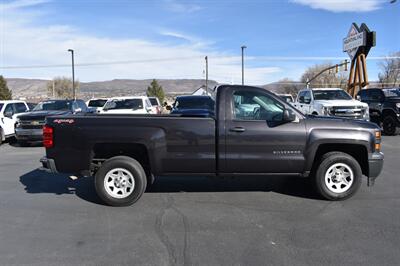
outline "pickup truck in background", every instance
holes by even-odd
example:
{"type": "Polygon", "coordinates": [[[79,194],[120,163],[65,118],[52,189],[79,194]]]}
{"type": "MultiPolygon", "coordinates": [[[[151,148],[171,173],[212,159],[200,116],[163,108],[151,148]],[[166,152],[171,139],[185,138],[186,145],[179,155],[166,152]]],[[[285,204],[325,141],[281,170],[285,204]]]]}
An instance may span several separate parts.
{"type": "Polygon", "coordinates": [[[350,197],[359,189],[363,175],[367,176],[368,185],[372,185],[383,167],[380,129],[376,124],[359,120],[311,116],[305,116],[279,97],[261,88],[246,86],[223,85],[216,88],[215,109],[215,117],[192,117],[177,115],[99,115],[91,114],[48,117],[43,130],[46,156],[41,159],[43,169],[52,172],[68,173],[83,176],[95,176],[95,188],[100,198],[107,204],[114,206],[124,206],[132,204],[138,200],[155,176],[177,175],[190,176],[196,175],[217,177],[221,176],[284,175],[311,177],[317,190],[322,197],[329,200],[342,200],[350,197]]]}
{"type": "Polygon", "coordinates": [[[310,89],[304,89],[299,92],[296,100],[293,104],[294,106],[305,114],[328,116],[334,116],[354,119],[369,120],[369,111],[368,104],[355,100],[345,91],[339,88],[314,88],[310,89]]]}
{"type": "Polygon", "coordinates": [[[374,88],[368,88],[370,89],[365,89],[358,92],[357,98],[363,102],[367,103],[369,105],[371,121],[376,123],[382,126],[384,134],[389,135],[395,135],[398,131],[399,126],[400,127],[400,88],[390,88],[386,89],[374,88]]]}
{"type": "Polygon", "coordinates": [[[35,108],[29,112],[19,115],[16,122],[15,127],[15,132],[16,138],[20,146],[25,146],[32,142],[43,141],[43,134],[42,130],[45,120],[47,116],[58,115],[63,115],[88,112],[88,108],[83,100],[60,100],[48,100],[41,102],[35,106],[35,108]]]}

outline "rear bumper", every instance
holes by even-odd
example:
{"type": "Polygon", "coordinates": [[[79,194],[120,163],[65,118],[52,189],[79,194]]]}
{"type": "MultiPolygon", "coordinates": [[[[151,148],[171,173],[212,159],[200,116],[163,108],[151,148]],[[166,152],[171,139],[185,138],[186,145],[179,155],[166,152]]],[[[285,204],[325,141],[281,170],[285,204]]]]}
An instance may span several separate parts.
{"type": "Polygon", "coordinates": [[[368,161],[369,167],[369,178],[374,178],[378,177],[382,170],[384,161],[384,154],[381,152],[377,153],[373,153],[369,159],[368,161]]]}
{"type": "Polygon", "coordinates": [[[15,132],[16,138],[17,140],[30,141],[42,141],[43,139],[43,131],[40,127],[40,129],[29,129],[15,128],[15,132]]]}
{"type": "Polygon", "coordinates": [[[40,160],[41,164],[42,162],[42,167],[40,167],[40,171],[41,170],[51,173],[58,173],[57,169],[56,168],[55,161],[46,157],[42,157],[40,160]]]}

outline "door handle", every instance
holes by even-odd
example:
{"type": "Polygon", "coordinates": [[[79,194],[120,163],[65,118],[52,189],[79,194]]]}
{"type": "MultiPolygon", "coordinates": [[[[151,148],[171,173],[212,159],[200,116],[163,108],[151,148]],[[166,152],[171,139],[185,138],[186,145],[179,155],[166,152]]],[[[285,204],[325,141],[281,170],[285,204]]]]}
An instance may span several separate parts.
{"type": "Polygon", "coordinates": [[[244,132],[245,130],[245,128],[241,127],[233,127],[235,128],[230,128],[230,131],[233,132],[244,132]]]}

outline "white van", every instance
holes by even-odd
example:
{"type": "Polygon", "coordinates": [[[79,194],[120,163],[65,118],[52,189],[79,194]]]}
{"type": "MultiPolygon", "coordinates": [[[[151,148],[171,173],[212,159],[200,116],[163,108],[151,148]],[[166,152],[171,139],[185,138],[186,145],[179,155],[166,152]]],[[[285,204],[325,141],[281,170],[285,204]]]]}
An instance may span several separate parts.
{"type": "Polygon", "coordinates": [[[27,111],[29,111],[29,107],[25,101],[11,100],[4,101],[0,101],[0,144],[7,138],[15,136],[15,123],[16,125],[18,115],[27,111]]]}

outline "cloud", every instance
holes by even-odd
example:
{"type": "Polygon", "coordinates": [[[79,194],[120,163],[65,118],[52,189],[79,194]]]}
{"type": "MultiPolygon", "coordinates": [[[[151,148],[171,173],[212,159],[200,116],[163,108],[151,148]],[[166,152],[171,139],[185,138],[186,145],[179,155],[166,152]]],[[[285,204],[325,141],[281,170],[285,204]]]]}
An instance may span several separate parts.
{"type": "Polygon", "coordinates": [[[31,7],[43,4],[50,2],[50,0],[19,0],[15,1],[3,3],[0,4],[0,9],[5,10],[13,10],[22,8],[31,7]]]}
{"type": "MultiPolygon", "coordinates": [[[[70,76],[70,54],[66,51],[71,48],[75,50],[76,76],[80,81],[110,80],[120,78],[142,79],[155,78],[173,79],[178,78],[204,78],[203,73],[205,65],[204,55],[209,55],[209,77],[223,83],[241,83],[241,56],[234,56],[218,51],[210,44],[190,35],[172,30],[164,31],[165,35],[188,40],[172,44],[163,40],[159,41],[152,41],[134,37],[121,39],[115,38],[99,37],[68,25],[40,25],[41,17],[37,15],[29,16],[34,10],[21,10],[22,6],[13,2],[8,4],[13,7],[0,21],[0,38],[2,42],[0,58],[0,70],[7,77],[33,78],[38,77],[52,78],[56,76],[70,76]],[[36,66],[59,65],[59,67],[35,68],[7,68],[7,66],[36,66]]],[[[252,67],[249,62],[246,66],[246,80],[248,84],[263,84],[273,81],[273,75],[281,70],[276,67],[252,67]]]]}
{"type": "Polygon", "coordinates": [[[314,9],[320,9],[329,11],[334,12],[367,12],[377,10],[385,2],[381,0],[291,0],[291,2],[307,6],[309,6],[314,9]]]}
{"type": "Polygon", "coordinates": [[[165,2],[167,10],[174,12],[181,13],[191,13],[202,10],[204,8],[203,7],[197,4],[191,3],[184,3],[180,1],[176,0],[165,0],[165,2]]]}

